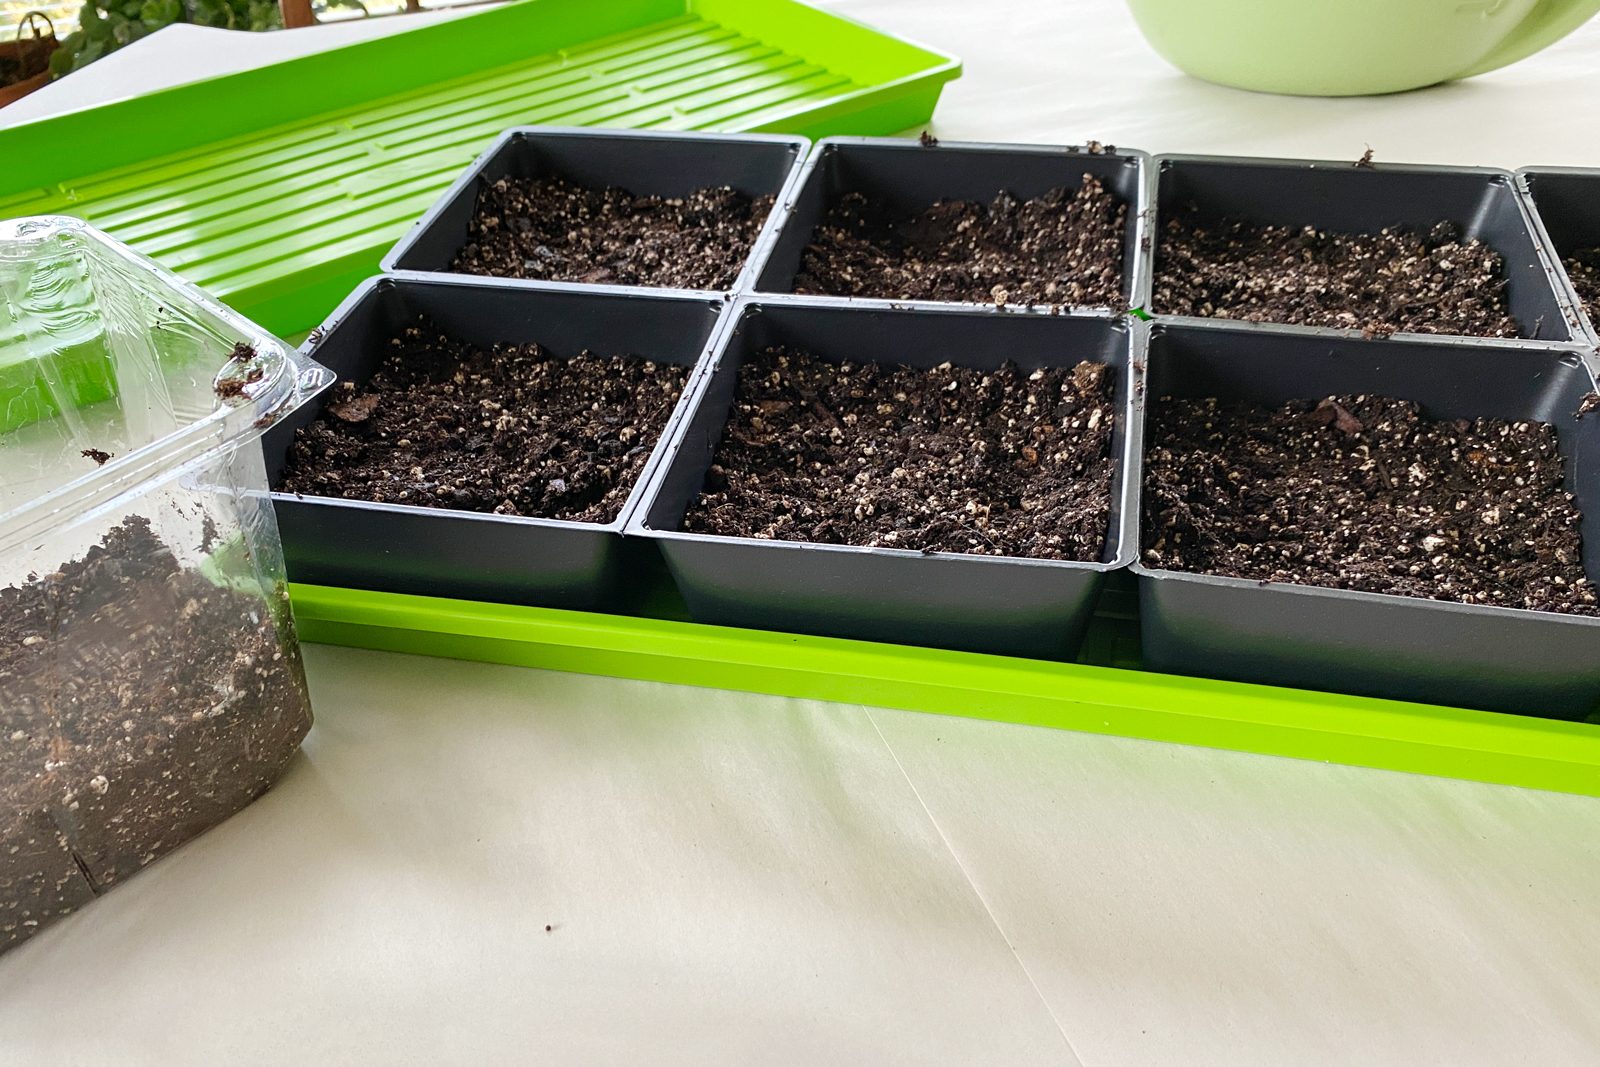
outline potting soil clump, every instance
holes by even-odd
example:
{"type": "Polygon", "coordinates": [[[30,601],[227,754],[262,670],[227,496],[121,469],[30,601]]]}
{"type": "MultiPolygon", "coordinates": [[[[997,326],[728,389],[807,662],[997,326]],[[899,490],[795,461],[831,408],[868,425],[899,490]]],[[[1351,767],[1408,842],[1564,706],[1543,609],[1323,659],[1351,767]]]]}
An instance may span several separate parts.
{"type": "Polygon", "coordinates": [[[281,589],[278,604],[219,585],[181,565],[143,517],[133,516],[114,528],[80,560],[0,591],[0,874],[0,949],[15,944],[246,805],[276,779],[311,725],[299,652],[281,645],[273,614],[288,611],[281,589]]]}
{"type": "Polygon", "coordinates": [[[1337,396],[1318,401],[1298,401],[1273,409],[1209,399],[1164,399],[1154,407],[1146,459],[1143,558],[1151,566],[1206,574],[1593,616],[1600,615],[1600,600],[1581,563],[1580,512],[1565,487],[1556,431],[1546,423],[1489,419],[1434,421],[1408,401],[1372,396],[1337,396]]]}
{"type": "Polygon", "coordinates": [[[1493,337],[1519,337],[1519,326],[1508,311],[1505,263],[1501,255],[1477,239],[1463,239],[1457,226],[1443,221],[1424,234],[1397,228],[1370,234],[1342,234],[1307,228],[1259,225],[1240,221],[1211,222],[1182,214],[1166,223],[1159,251],[1151,309],[1159,313],[1337,328],[1357,328],[1379,336],[1403,331],[1493,337]]]}
{"type": "Polygon", "coordinates": [[[1600,248],[1582,249],[1565,259],[1564,264],[1580,299],[1582,306],[1592,321],[1600,320],[1600,248]]]}
{"type": "Polygon", "coordinates": [[[502,514],[605,523],[616,519],[685,386],[688,368],[621,355],[580,354],[558,359],[536,344],[476,346],[447,335],[423,319],[393,337],[379,369],[364,386],[340,382],[316,422],[297,430],[280,487],[294,493],[502,514]]]}
{"type": "Polygon", "coordinates": [[[741,368],[735,404],[700,497],[684,516],[689,532],[858,546],[1086,561],[1100,561],[1108,535],[1113,464],[1111,442],[1115,419],[1107,368],[1087,361],[1069,369],[1026,370],[1010,363],[988,372],[942,364],[933,370],[865,363],[831,363],[802,351],[774,347],[741,368]]]}
{"type": "Polygon", "coordinates": [[[556,178],[529,180],[503,178],[484,189],[469,227],[467,242],[450,264],[452,270],[471,274],[554,281],[711,289],[729,289],[738,276],[773,205],[774,197],[750,198],[730,188],[706,188],[675,198],[638,196],[619,188],[590,189],[556,178]]]}
{"type": "Polygon", "coordinates": [[[989,303],[1113,306],[1123,303],[1123,236],[1127,207],[1096,178],[1086,174],[1078,188],[1063,187],[1024,201],[1004,192],[987,205],[971,201],[942,201],[915,215],[899,214],[884,201],[849,192],[832,205],[805,249],[794,288],[797,293],[989,303]]]}

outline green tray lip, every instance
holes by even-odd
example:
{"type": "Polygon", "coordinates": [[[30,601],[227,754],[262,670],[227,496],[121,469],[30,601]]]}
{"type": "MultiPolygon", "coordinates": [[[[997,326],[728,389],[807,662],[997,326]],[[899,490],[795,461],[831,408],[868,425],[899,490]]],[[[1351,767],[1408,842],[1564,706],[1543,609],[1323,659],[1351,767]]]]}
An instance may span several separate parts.
{"type": "Polygon", "coordinates": [[[1594,796],[1600,796],[1600,725],[1127,670],[653,619],[299,584],[289,585],[300,638],[307,641],[704,687],[952,715],[1594,796]]]}

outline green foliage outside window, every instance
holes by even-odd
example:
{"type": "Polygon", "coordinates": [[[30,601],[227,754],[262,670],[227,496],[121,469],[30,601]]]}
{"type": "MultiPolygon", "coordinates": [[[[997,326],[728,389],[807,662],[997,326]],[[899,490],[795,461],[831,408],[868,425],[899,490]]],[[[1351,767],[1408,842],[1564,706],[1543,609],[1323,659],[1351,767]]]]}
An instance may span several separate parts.
{"type": "Polygon", "coordinates": [[[256,31],[281,28],[281,18],[276,0],[88,0],[79,13],[79,28],[63,39],[61,46],[51,58],[51,71],[57,76],[77,70],[99,58],[168,25],[181,22],[203,26],[256,31]]]}

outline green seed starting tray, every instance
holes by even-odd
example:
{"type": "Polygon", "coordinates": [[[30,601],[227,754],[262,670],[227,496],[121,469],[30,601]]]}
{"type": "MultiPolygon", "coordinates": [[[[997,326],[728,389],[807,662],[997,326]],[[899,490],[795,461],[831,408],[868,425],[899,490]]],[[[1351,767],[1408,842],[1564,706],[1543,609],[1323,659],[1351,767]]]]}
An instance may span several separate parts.
{"type": "Polygon", "coordinates": [[[791,0],[522,0],[508,5],[367,42],[0,130],[0,217],[61,213],[80,216],[197,284],[273,332],[292,336],[313,328],[362,279],[376,272],[382,255],[484,147],[509,126],[536,124],[830,134],[898,132],[927,122],[944,84],[959,75],[958,61],[791,0]]]}

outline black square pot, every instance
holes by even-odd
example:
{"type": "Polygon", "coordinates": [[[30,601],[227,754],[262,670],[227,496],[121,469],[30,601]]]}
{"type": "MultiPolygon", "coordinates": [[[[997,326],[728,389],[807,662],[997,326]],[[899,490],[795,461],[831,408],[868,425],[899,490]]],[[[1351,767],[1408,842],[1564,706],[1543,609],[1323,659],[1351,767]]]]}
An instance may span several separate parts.
{"type": "MultiPolygon", "coordinates": [[[[1492,169],[1393,164],[1358,167],[1349,162],[1164,155],[1155,157],[1156,191],[1152,231],[1155,242],[1152,287],[1161,270],[1164,221],[1176,214],[1191,214],[1212,222],[1228,219],[1299,228],[1306,226],[1344,233],[1372,233],[1400,225],[1424,232],[1446,219],[1460,226],[1464,237],[1480,239],[1504,258],[1508,281],[1508,304],[1526,339],[1568,343],[1576,338],[1576,320],[1565,285],[1535,234],[1532,214],[1509,172],[1492,169]]],[[[1170,314],[1153,294],[1149,312],[1168,321],[1209,321],[1170,314]]],[[[1414,334],[1428,339],[1448,335],[1414,334]]]]}
{"type": "MultiPolygon", "coordinates": [[[[468,238],[468,229],[482,188],[506,177],[522,179],[557,177],[591,188],[618,186],[640,196],[682,196],[703,188],[728,186],[750,197],[773,195],[777,199],[730,291],[746,288],[765,257],[810,142],[802,137],[758,134],[708,134],[579,128],[524,127],[507,131],[473,163],[381,261],[384,272],[444,272],[468,238]]],[[[501,278],[509,284],[531,286],[579,284],[501,278]]]]}
{"type": "Polygon", "coordinates": [[[1553,254],[1558,274],[1574,309],[1582,337],[1591,345],[1600,345],[1600,326],[1584,310],[1563,263],[1578,250],[1600,248],[1600,170],[1571,168],[1525,168],[1517,172],[1519,183],[1534,205],[1534,215],[1539,234],[1553,254]]]}
{"type": "MultiPolygon", "coordinates": [[[[621,531],[696,385],[693,370],[678,404],[617,518],[600,524],[318,497],[276,491],[272,494],[290,580],[297,582],[588,610],[627,611],[636,583],[655,558],[650,546],[624,542],[621,531]]],[[[419,315],[426,315],[444,332],[477,345],[536,342],[560,359],[586,349],[697,368],[715,334],[723,299],[663,294],[622,295],[577,288],[528,290],[491,280],[376,278],[364,283],[331,317],[322,337],[308,346],[310,354],[344,380],[363,383],[376,371],[390,338],[419,315]]],[[[278,487],[295,430],[317,418],[328,394],[268,431],[263,440],[270,483],[278,487]]]]}
{"type": "MultiPolygon", "coordinates": [[[[1600,619],[1525,610],[1248,580],[1149,568],[1140,563],[1132,568],[1138,577],[1144,666],[1148,670],[1580,720],[1594,712],[1600,695],[1600,619]]],[[[1592,579],[1600,570],[1600,416],[1576,417],[1583,396],[1597,387],[1577,348],[1376,341],[1288,329],[1158,324],[1151,329],[1144,404],[1169,396],[1230,399],[1268,406],[1337,394],[1379,394],[1418,402],[1431,418],[1494,418],[1548,421],[1558,429],[1569,485],[1584,513],[1584,565],[1592,579]]]]}
{"type": "Polygon", "coordinates": [[[1044,658],[1069,658],[1078,648],[1105,573],[1130,561],[1133,489],[1124,472],[1132,444],[1130,372],[1144,329],[1107,317],[1050,316],[957,309],[862,307],[839,301],[747,298],[736,304],[713,363],[627,531],[657,542],[693,618],[701,622],[1044,658]],[[792,346],[829,360],[935,367],[945,361],[965,367],[994,368],[1009,358],[1025,368],[1071,366],[1088,359],[1111,367],[1117,413],[1113,502],[1104,554],[1097,562],[1075,562],[841,546],[685,533],[680,529],[686,508],[698,498],[731,409],[740,368],[750,356],[774,345],[792,346]]]}
{"type": "MultiPolygon", "coordinates": [[[[972,200],[987,203],[1004,191],[1026,200],[1061,186],[1077,187],[1086,173],[1101,179],[1109,190],[1128,205],[1123,239],[1123,306],[1142,307],[1147,300],[1146,175],[1148,155],[1134,150],[1093,153],[1082,147],[949,143],[924,148],[918,141],[898,138],[829,138],[818,142],[805,166],[789,212],[762,269],[755,276],[755,290],[764,293],[791,293],[805,248],[832,203],[851,191],[885,199],[894,210],[915,215],[941,200],[972,200]]],[[[858,302],[897,302],[892,297],[846,298],[858,302]]]]}

